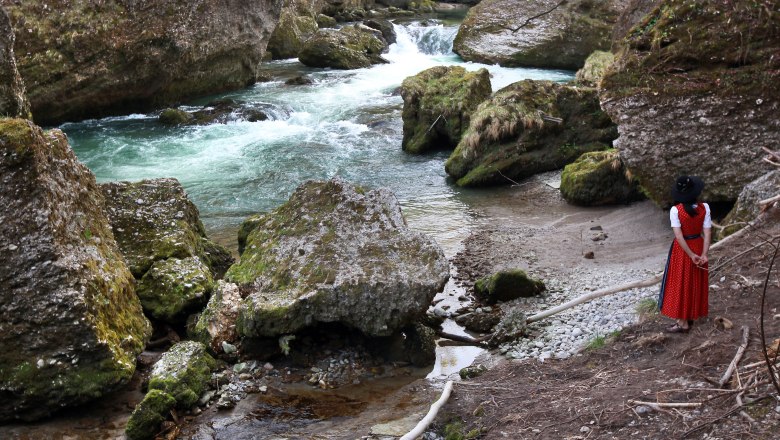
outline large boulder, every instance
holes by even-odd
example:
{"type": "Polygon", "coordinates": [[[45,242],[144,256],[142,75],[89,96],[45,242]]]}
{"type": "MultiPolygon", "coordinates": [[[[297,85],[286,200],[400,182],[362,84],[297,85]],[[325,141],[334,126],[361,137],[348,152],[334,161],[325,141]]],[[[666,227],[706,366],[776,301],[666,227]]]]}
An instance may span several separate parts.
{"type": "Polygon", "coordinates": [[[641,199],[643,196],[637,183],[626,170],[616,149],[585,153],[574,162],[566,166],[562,172],[560,189],[563,197],[569,202],[577,205],[590,206],[625,203],[641,199]]]}
{"type": "Polygon", "coordinates": [[[388,46],[380,31],[362,25],[344,26],[340,30],[325,29],[321,30],[307,40],[298,56],[301,63],[311,67],[329,67],[337,69],[353,69],[369,67],[373,64],[378,64],[387,62],[380,55],[387,50],[388,46]]]}
{"type": "Polygon", "coordinates": [[[620,136],[615,145],[626,165],[653,200],[662,205],[672,202],[669,190],[677,175],[694,174],[703,178],[706,183],[702,197],[709,201],[734,201],[744,186],[770,170],[761,160],[761,147],[775,148],[780,142],[780,87],[780,58],[776,55],[780,47],[780,14],[767,14],[751,0],[739,0],[727,3],[700,0],[682,1],[666,0],[631,30],[616,60],[601,83],[603,107],[619,125],[620,136]]]}
{"type": "Polygon", "coordinates": [[[26,96],[24,85],[18,70],[14,53],[14,48],[15,36],[8,16],[5,10],[0,7],[0,44],[0,116],[10,117],[31,118],[30,110],[30,106],[26,96]]]}
{"type": "Polygon", "coordinates": [[[745,227],[747,223],[752,221],[762,212],[758,202],[780,194],[780,171],[774,170],[762,176],[745,186],[737,200],[735,205],[721,223],[725,227],[720,232],[720,238],[723,238],[745,227]]]}
{"type": "Polygon", "coordinates": [[[438,66],[426,70],[403,81],[400,91],[404,101],[402,116],[403,120],[403,135],[402,148],[408,153],[420,153],[437,149],[452,149],[460,142],[462,135],[469,123],[471,114],[479,104],[490,96],[492,90],[488,71],[484,68],[474,72],[468,72],[461,66],[438,66]]]}
{"type": "Polygon", "coordinates": [[[126,432],[128,440],[145,440],[152,439],[159,430],[160,424],[167,418],[169,411],[175,407],[186,410],[194,406],[207,387],[211,376],[211,371],[216,367],[216,361],[206,352],[206,348],[203,344],[192,341],[184,341],[176,344],[159,359],[152,368],[148,384],[149,391],[145,397],[136,407],[127,423],[126,432]]]}
{"type": "Polygon", "coordinates": [[[246,295],[238,319],[238,334],[250,337],[273,337],[296,332],[306,327],[321,323],[337,322],[360,331],[369,336],[387,336],[404,327],[423,315],[434,295],[442,290],[449,276],[448,263],[441,249],[432,239],[408,229],[396,197],[386,189],[367,191],[338,178],[327,181],[309,181],[300,186],[285,204],[261,218],[254,230],[249,233],[240,262],[231,267],[225,280],[238,284],[242,293],[246,295]]]}
{"type": "Polygon", "coordinates": [[[498,301],[508,301],[522,297],[532,297],[541,294],[546,288],[544,282],[528,276],[525,271],[519,269],[503,270],[477,280],[474,287],[475,295],[487,303],[492,304],[498,301]]]}
{"type": "Polygon", "coordinates": [[[574,87],[547,81],[524,80],[510,85],[494,93],[492,97],[478,106],[472,115],[468,129],[445,165],[446,172],[455,179],[458,186],[473,186],[507,184],[541,172],[558,169],[575,160],[585,152],[607,149],[617,135],[615,126],[607,115],[600,109],[596,88],[574,87]]]}
{"type": "Polygon", "coordinates": [[[316,10],[310,7],[304,3],[300,4],[294,0],[286,0],[280,15],[278,24],[271,35],[268,44],[267,49],[272,59],[284,59],[297,57],[302,48],[305,41],[320,29],[316,19],[316,10]]]}
{"type": "Polygon", "coordinates": [[[20,72],[25,82],[36,121],[44,124],[146,110],[171,104],[186,98],[241,88],[254,82],[270,35],[276,25],[281,7],[281,0],[261,0],[248,2],[239,0],[164,0],[154,1],[120,0],[97,2],[54,0],[0,0],[9,13],[17,36],[16,54],[20,72]]]}
{"type": "Polygon", "coordinates": [[[583,66],[585,60],[594,50],[609,50],[612,39],[612,28],[620,11],[617,0],[598,1],[588,0],[530,0],[519,3],[515,0],[484,0],[470,9],[459,30],[454,42],[453,50],[465,60],[512,67],[520,66],[570,69],[575,70],[583,66]]]}
{"type": "Polygon", "coordinates": [[[615,57],[613,53],[606,51],[595,51],[587,58],[584,65],[576,74],[576,82],[581,85],[592,87],[598,87],[601,81],[605,75],[608,68],[614,61],[615,57]]]}
{"type": "Polygon", "coordinates": [[[197,209],[189,199],[184,189],[176,179],[162,178],[133,183],[127,182],[113,182],[101,184],[106,200],[106,211],[121,251],[132,273],[139,282],[138,293],[145,311],[153,318],[173,323],[183,322],[189,313],[205,304],[213,288],[214,279],[222,276],[233,261],[229,251],[221,246],[208,240],[197,209]]]}
{"type": "Polygon", "coordinates": [[[122,258],[103,210],[103,196],[91,172],[79,162],[68,144],[65,134],[58,130],[44,131],[25,119],[0,119],[0,282],[0,402],[0,422],[13,419],[34,420],[66,407],[81,404],[120,387],[131,378],[135,370],[135,358],[142,350],[150,334],[150,326],[143,314],[133,287],[133,278],[122,258]]]}

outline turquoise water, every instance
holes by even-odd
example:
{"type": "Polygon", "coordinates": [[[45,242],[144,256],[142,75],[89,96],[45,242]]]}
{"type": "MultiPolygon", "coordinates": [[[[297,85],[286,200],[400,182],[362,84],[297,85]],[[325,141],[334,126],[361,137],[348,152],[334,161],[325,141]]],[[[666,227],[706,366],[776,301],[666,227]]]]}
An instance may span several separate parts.
{"type": "Polygon", "coordinates": [[[194,109],[216,98],[227,98],[270,107],[271,119],[259,122],[236,121],[195,127],[166,127],[157,121],[157,113],[67,123],[62,126],[79,158],[95,173],[99,181],[124,180],[134,181],[147,178],[175,177],[182,183],[197,206],[209,233],[225,244],[232,242],[238,225],[249,215],[270,210],[284,202],[298,185],[307,179],[325,179],[337,175],[369,187],[390,187],[398,197],[411,227],[434,235],[449,255],[473,220],[470,210],[471,201],[488,196],[487,192],[457,189],[447,180],[443,165],[449,155],[443,152],[420,156],[408,155],[401,150],[402,129],[401,116],[402,100],[395,91],[404,78],[436,65],[461,65],[470,70],[489,68],[494,90],[522,79],[572,80],[572,72],[534,69],[508,69],[464,62],[451,52],[451,44],[457,29],[456,25],[410,23],[396,27],[398,41],[385,56],[391,63],[350,71],[307,68],[295,60],[266,63],[263,67],[274,80],[239,91],[188,103],[194,109]],[[315,83],[305,86],[286,86],[284,80],[301,74],[309,76],[315,83]]]}

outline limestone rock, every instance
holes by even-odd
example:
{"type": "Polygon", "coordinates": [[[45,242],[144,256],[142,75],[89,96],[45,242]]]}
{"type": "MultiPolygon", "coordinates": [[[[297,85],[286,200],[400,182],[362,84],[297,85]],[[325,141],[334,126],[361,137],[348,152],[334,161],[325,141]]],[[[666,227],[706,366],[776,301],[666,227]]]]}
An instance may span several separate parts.
{"type": "Polygon", "coordinates": [[[563,197],[569,202],[577,205],[590,206],[624,203],[639,200],[643,197],[636,182],[628,175],[616,150],[609,150],[585,153],[573,163],[566,166],[562,174],[560,190],[563,197]]]}
{"type": "Polygon", "coordinates": [[[237,285],[219,280],[206,307],[200,315],[190,335],[194,339],[207,345],[211,352],[217,354],[225,352],[223,343],[234,344],[238,339],[236,324],[242,299],[237,285]]]}
{"type": "Polygon", "coordinates": [[[383,40],[381,32],[362,25],[345,26],[338,30],[324,29],[319,31],[305,42],[304,46],[298,56],[301,63],[311,67],[329,67],[339,69],[353,69],[369,67],[373,64],[378,64],[386,62],[380,55],[387,50],[387,43],[383,40]]]}
{"type": "Polygon", "coordinates": [[[494,303],[498,301],[507,301],[523,297],[530,297],[538,295],[545,290],[545,286],[543,282],[529,277],[522,269],[500,271],[492,275],[481,278],[476,282],[474,288],[475,294],[487,303],[494,303]]]}
{"type": "Polygon", "coordinates": [[[586,0],[574,0],[563,2],[559,0],[528,0],[519,4],[514,0],[484,0],[469,10],[456,36],[453,50],[465,60],[512,67],[520,66],[570,69],[575,70],[583,66],[585,60],[594,50],[608,50],[611,44],[612,28],[620,11],[617,0],[598,1],[586,0]]]}
{"type": "Polygon", "coordinates": [[[612,37],[614,43],[620,44],[632,28],[640,22],[664,0],[624,0],[621,10],[613,29],[612,37]]]}
{"type": "Polygon", "coordinates": [[[165,125],[195,125],[222,124],[239,121],[255,122],[289,116],[289,112],[284,109],[272,104],[239,102],[231,99],[223,99],[214,101],[191,113],[177,108],[166,108],[160,113],[159,122],[165,125]]]}
{"type": "Polygon", "coordinates": [[[563,85],[548,81],[525,80],[510,85],[496,92],[472,113],[468,129],[447,162],[445,168],[448,174],[456,179],[459,186],[474,186],[512,183],[508,179],[517,181],[537,173],[558,169],[575,160],[584,152],[607,149],[616,135],[616,128],[608,116],[600,109],[596,89],[563,85]]]}
{"type": "Polygon", "coordinates": [[[159,390],[151,390],[146,395],[142,401],[138,404],[132,413],[128,421],[125,432],[128,440],[147,440],[154,439],[155,435],[160,431],[161,424],[166,420],[169,413],[175,406],[176,400],[169,394],[159,390]]]}
{"type": "Polygon", "coordinates": [[[363,24],[373,29],[379,30],[381,32],[383,39],[388,45],[396,43],[397,37],[393,24],[389,20],[381,19],[369,19],[363,21],[363,24]]]}
{"type": "Polygon", "coordinates": [[[282,4],[281,0],[261,0],[248,2],[236,0],[161,0],[155,1],[119,0],[107,2],[52,2],[48,0],[0,0],[8,12],[17,36],[16,53],[20,72],[25,82],[36,121],[46,124],[160,108],[187,98],[242,88],[254,82],[271,33],[277,23],[282,4]]]}
{"type": "Polygon", "coordinates": [[[470,331],[481,333],[488,333],[500,322],[501,316],[500,310],[498,308],[488,313],[475,313],[477,312],[467,313],[459,316],[454,320],[465,328],[470,331]]]}
{"type": "Polygon", "coordinates": [[[401,86],[400,92],[404,102],[402,117],[404,122],[402,148],[406,151],[415,154],[437,149],[453,149],[460,141],[463,133],[468,126],[471,114],[479,104],[490,96],[492,90],[488,72],[485,68],[474,72],[467,72],[464,68],[457,66],[438,66],[426,70],[404,80],[401,86]]]}
{"type": "Polygon", "coordinates": [[[0,11],[0,116],[27,118],[31,119],[30,107],[22,79],[17,69],[17,65],[14,50],[15,35],[7,14],[4,9],[0,11]]]}
{"type": "Polygon", "coordinates": [[[257,220],[257,227],[249,233],[240,262],[231,267],[226,276],[227,281],[237,283],[242,292],[247,294],[240,311],[237,330],[242,337],[274,337],[295,332],[318,323],[337,322],[360,331],[369,336],[387,336],[422,316],[435,294],[441,290],[449,277],[449,265],[442,251],[434,241],[423,235],[409,230],[394,194],[385,189],[367,191],[338,178],[327,181],[309,181],[300,186],[283,206],[257,220]]]}
{"type": "Polygon", "coordinates": [[[317,32],[319,28],[317,21],[312,15],[299,15],[294,8],[284,7],[280,15],[279,22],[269,40],[267,49],[273,59],[284,59],[297,57],[307,39],[317,32]]]}
{"type": "Polygon", "coordinates": [[[780,142],[780,89],[776,85],[780,80],[780,57],[775,56],[780,45],[780,14],[765,15],[752,1],[740,0],[727,4],[702,0],[683,2],[665,0],[630,31],[616,60],[602,81],[601,104],[619,126],[620,136],[615,145],[626,165],[654,201],[661,205],[671,202],[670,188],[677,176],[687,174],[700,176],[707,183],[701,198],[711,202],[735,200],[745,185],[769,171],[769,165],[761,163],[762,147],[775,148],[780,142]],[[746,41],[734,37],[740,35],[751,35],[746,41]]]}
{"type": "Polygon", "coordinates": [[[608,68],[614,60],[615,56],[611,52],[601,51],[595,51],[586,59],[585,64],[582,69],[578,70],[576,74],[576,80],[578,84],[591,87],[598,87],[608,68]]]}
{"type": "Polygon", "coordinates": [[[773,170],[757,179],[744,187],[734,207],[720,224],[725,225],[734,225],[723,229],[720,233],[720,238],[723,238],[736,232],[745,226],[737,223],[749,222],[755,219],[760,213],[760,208],[758,202],[780,194],[780,171],[773,170]]]}
{"type": "Polygon", "coordinates": [[[3,262],[0,266],[0,402],[0,422],[14,419],[35,420],[68,406],[78,405],[121,387],[131,378],[135,370],[135,358],[141,352],[151,329],[134,292],[132,276],[121,257],[103,210],[103,197],[91,172],[79,162],[68,144],[65,134],[58,130],[45,132],[25,119],[0,119],[0,253],[3,262]]]}
{"type": "Polygon", "coordinates": [[[140,280],[137,289],[137,294],[145,311],[153,318],[167,322],[182,322],[186,319],[189,312],[198,310],[205,305],[214,286],[214,280],[208,267],[197,257],[190,257],[183,259],[172,258],[156,261],[140,280]]]}

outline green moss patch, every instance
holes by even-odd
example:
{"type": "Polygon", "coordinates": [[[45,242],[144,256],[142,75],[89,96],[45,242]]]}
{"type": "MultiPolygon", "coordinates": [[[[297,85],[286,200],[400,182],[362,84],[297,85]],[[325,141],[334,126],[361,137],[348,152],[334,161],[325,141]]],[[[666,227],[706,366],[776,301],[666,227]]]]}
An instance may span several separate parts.
{"type": "Polygon", "coordinates": [[[643,195],[639,189],[638,185],[624,167],[617,150],[611,149],[609,150],[585,153],[578,159],[564,168],[561,179],[561,194],[570,203],[586,206],[593,206],[610,204],[625,203],[641,199],[643,195]]]}
{"type": "Polygon", "coordinates": [[[138,404],[132,413],[126,427],[125,433],[128,440],[146,440],[153,439],[160,429],[161,424],[166,420],[169,414],[170,410],[174,408],[176,404],[176,399],[168,393],[154,389],[149,391],[142,401],[138,404]]]}
{"type": "Polygon", "coordinates": [[[475,283],[475,294],[488,303],[494,303],[498,301],[507,301],[523,297],[530,297],[538,295],[545,290],[545,286],[542,281],[531,278],[522,270],[517,269],[513,270],[501,271],[489,276],[481,278],[475,283]]]}

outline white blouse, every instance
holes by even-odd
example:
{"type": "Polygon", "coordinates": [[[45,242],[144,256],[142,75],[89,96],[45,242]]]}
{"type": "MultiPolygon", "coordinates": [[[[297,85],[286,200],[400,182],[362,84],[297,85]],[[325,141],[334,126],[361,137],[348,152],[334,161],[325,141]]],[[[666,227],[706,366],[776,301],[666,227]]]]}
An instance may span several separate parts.
{"type": "MultiPolygon", "coordinates": [[[[672,227],[681,227],[678,210],[676,206],[673,206],[670,211],[670,221],[672,227]]],[[[706,211],[705,220],[704,218],[703,228],[710,229],[712,226],[710,207],[707,203],[703,203],[706,211]]],[[[692,206],[695,208],[699,205],[695,204],[692,206]]]]}

